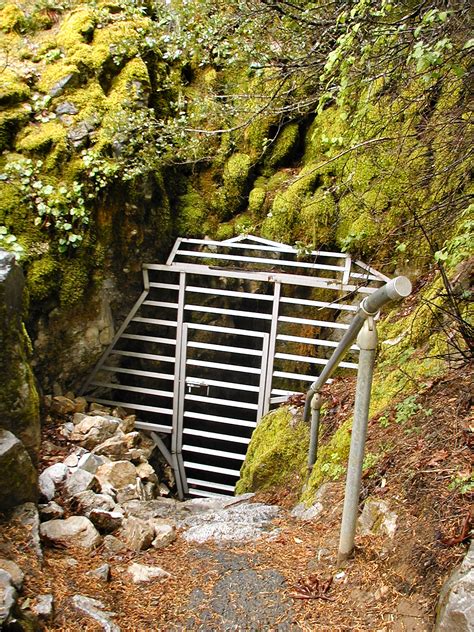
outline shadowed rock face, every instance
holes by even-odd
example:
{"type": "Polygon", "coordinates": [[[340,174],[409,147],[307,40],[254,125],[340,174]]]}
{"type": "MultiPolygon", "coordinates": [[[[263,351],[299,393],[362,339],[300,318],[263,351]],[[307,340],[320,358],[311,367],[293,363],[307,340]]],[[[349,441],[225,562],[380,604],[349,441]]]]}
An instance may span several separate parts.
{"type": "Polygon", "coordinates": [[[0,426],[11,432],[22,441],[34,463],[36,463],[40,442],[39,400],[32,371],[29,362],[29,340],[22,324],[24,278],[21,269],[17,266],[13,255],[0,248],[0,426]]]}
{"type": "Polygon", "coordinates": [[[0,428],[0,510],[4,511],[23,503],[37,500],[37,474],[29,455],[21,441],[10,432],[0,428]]]}

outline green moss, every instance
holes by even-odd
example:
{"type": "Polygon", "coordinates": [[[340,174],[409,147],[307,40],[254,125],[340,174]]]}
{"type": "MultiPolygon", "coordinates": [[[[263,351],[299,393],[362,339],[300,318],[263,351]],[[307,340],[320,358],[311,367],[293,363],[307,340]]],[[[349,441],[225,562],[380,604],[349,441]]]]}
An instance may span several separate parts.
{"type": "Polygon", "coordinates": [[[10,147],[17,131],[30,119],[30,110],[21,105],[17,107],[0,112],[0,152],[10,147]]]}
{"type": "Polygon", "coordinates": [[[290,123],[283,128],[274,143],[268,156],[265,160],[265,167],[273,170],[286,163],[293,157],[299,141],[299,125],[296,123],[290,123]]]}
{"type": "Polygon", "coordinates": [[[254,187],[251,191],[249,195],[249,202],[248,204],[249,212],[253,214],[258,214],[262,208],[264,204],[266,195],[265,189],[258,187],[254,187]]]}
{"type": "Polygon", "coordinates": [[[218,190],[214,200],[214,205],[223,220],[239,211],[244,206],[248,190],[251,171],[251,159],[248,154],[240,153],[235,153],[227,161],[224,168],[222,189],[218,190]]]}
{"type": "Polygon", "coordinates": [[[207,215],[207,210],[202,198],[196,190],[189,186],[187,193],[179,198],[177,212],[176,226],[177,226],[178,235],[188,237],[201,237],[203,234],[204,223],[207,215]]]}
{"type": "Polygon", "coordinates": [[[33,261],[28,270],[27,277],[27,285],[30,295],[32,301],[37,302],[41,301],[49,297],[58,287],[58,264],[49,254],[39,259],[33,261]]]}
{"type": "Polygon", "coordinates": [[[8,3],[0,10],[0,30],[1,30],[7,33],[14,31],[19,31],[24,26],[25,20],[25,15],[16,4],[8,3]]]}
{"type": "Polygon", "coordinates": [[[300,211],[301,239],[307,244],[309,240],[316,249],[320,248],[331,243],[334,239],[334,227],[337,216],[337,209],[334,197],[329,191],[319,188],[313,196],[305,201],[302,206],[300,211]]]}
{"type": "Polygon", "coordinates": [[[266,489],[279,485],[285,485],[295,475],[303,482],[305,473],[307,452],[309,444],[309,428],[300,418],[295,418],[287,407],[281,407],[265,416],[254,431],[241,472],[241,477],[237,484],[236,489],[237,494],[253,491],[266,489]]]}
{"type": "Polygon", "coordinates": [[[7,67],[1,72],[0,95],[0,105],[13,105],[25,100],[29,97],[31,92],[30,89],[14,71],[7,67]]]}
{"type": "Polygon", "coordinates": [[[65,262],[61,265],[63,273],[60,290],[60,302],[62,307],[70,307],[78,304],[83,298],[90,281],[89,272],[90,261],[89,264],[82,255],[65,262]]]}
{"type": "Polygon", "coordinates": [[[55,145],[61,143],[66,144],[67,132],[63,125],[58,120],[51,120],[36,127],[31,126],[19,135],[16,144],[17,150],[22,151],[40,153],[46,153],[55,145]]]}
{"type": "Polygon", "coordinates": [[[318,458],[305,487],[304,491],[301,497],[301,501],[309,505],[312,503],[315,493],[324,482],[338,480],[345,474],[347,458],[348,458],[351,438],[351,422],[349,419],[339,428],[335,432],[327,444],[323,445],[318,448],[318,458]]]}

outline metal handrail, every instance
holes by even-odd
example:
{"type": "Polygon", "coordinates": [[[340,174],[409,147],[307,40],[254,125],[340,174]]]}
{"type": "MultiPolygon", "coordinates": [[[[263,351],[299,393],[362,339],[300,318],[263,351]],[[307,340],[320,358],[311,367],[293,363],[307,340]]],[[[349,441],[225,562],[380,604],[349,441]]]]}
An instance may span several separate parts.
{"type": "Polygon", "coordinates": [[[381,307],[393,300],[397,300],[406,297],[411,293],[412,287],[410,280],[406,277],[400,276],[391,280],[372,294],[363,299],[350,325],[319,376],[307,392],[304,411],[304,421],[309,422],[310,409],[312,413],[312,418],[310,448],[308,458],[308,467],[311,472],[316,460],[319,424],[319,413],[321,406],[321,399],[319,393],[327,381],[337,368],[339,364],[356,339],[367,318],[376,316],[381,307]]]}
{"type": "Polygon", "coordinates": [[[320,375],[307,392],[304,413],[304,418],[307,422],[311,411],[311,426],[308,468],[310,474],[316,460],[317,455],[321,399],[320,391],[356,339],[360,350],[357,382],[348,466],[338,556],[338,561],[343,562],[352,554],[354,543],[363,465],[363,461],[369,413],[370,396],[377,343],[377,332],[374,318],[382,306],[393,300],[404,298],[411,293],[412,287],[408,278],[400,276],[392,280],[362,301],[348,329],[320,375]]]}

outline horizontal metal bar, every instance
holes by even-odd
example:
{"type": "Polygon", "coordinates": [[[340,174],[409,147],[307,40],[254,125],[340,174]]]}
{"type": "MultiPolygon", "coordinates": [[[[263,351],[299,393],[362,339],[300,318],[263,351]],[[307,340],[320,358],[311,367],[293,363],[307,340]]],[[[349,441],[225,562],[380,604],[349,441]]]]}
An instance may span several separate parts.
{"type": "Polygon", "coordinates": [[[240,477],[240,470],[234,470],[227,468],[220,467],[208,465],[207,464],[197,463],[184,460],[184,466],[192,469],[212,472],[231,475],[232,476],[240,477]]]}
{"type": "Polygon", "coordinates": [[[281,377],[290,379],[301,380],[299,381],[313,382],[314,380],[314,376],[304,375],[287,372],[279,371],[275,371],[273,374],[274,377],[281,377]]]}
{"type": "Polygon", "coordinates": [[[100,369],[110,372],[116,372],[126,374],[148,377],[155,379],[161,379],[173,381],[174,379],[174,374],[168,374],[157,372],[135,369],[128,369],[120,367],[104,366],[100,369]]]}
{"type": "Polygon", "coordinates": [[[189,394],[185,394],[185,400],[190,401],[200,402],[219,405],[224,406],[231,406],[236,408],[240,408],[250,410],[257,410],[259,405],[250,403],[231,400],[189,394]]]}
{"type": "Polygon", "coordinates": [[[358,306],[332,302],[318,301],[306,299],[302,299],[287,297],[281,297],[281,303],[301,305],[311,306],[323,308],[328,308],[338,310],[356,312],[358,308],[358,306]]]}
{"type": "Polygon", "coordinates": [[[203,265],[184,263],[174,263],[169,266],[165,266],[161,264],[144,264],[144,268],[149,270],[170,271],[181,271],[186,273],[225,278],[235,278],[245,280],[259,281],[309,287],[315,287],[333,290],[338,292],[342,291],[347,292],[358,292],[367,294],[371,294],[377,291],[377,288],[361,286],[343,283],[338,279],[332,279],[287,273],[275,272],[254,272],[247,270],[238,270],[221,267],[211,267],[203,265]]]}
{"type": "Polygon", "coordinates": [[[278,320],[281,322],[286,322],[296,324],[307,324],[322,327],[337,329],[348,329],[349,325],[335,322],[318,320],[309,319],[294,317],[280,316],[278,320]]]}
{"type": "Polygon", "coordinates": [[[236,291],[224,290],[217,288],[210,288],[194,286],[187,286],[186,292],[191,293],[208,294],[208,295],[233,297],[254,299],[256,300],[273,301],[273,296],[271,295],[261,294],[241,291],[243,292],[236,291]]]}
{"type": "Polygon", "coordinates": [[[179,285],[175,284],[164,283],[158,282],[149,282],[149,287],[172,290],[179,290],[179,285]]]}
{"type": "Polygon", "coordinates": [[[354,260],[353,262],[355,266],[357,266],[364,270],[368,270],[369,272],[375,276],[380,280],[385,283],[387,283],[391,280],[390,277],[389,277],[377,270],[376,270],[370,266],[359,260],[354,260]]]}
{"type": "Polygon", "coordinates": [[[174,303],[159,301],[149,300],[143,301],[143,305],[157,307],[167,308],[172,309],[176,309],[178,308],[178,304],[174,303]]]}
{"type": "Polygon", "coordinates": [[[176,345],[176,340],[174,339],[159,337],[135,334],[124,334],[120,337],[127,339],[159,343],[164,344],[176,345]]]}
{"type": "MultiPolygon", "coordinates": [[[[291,354],[281,353],[276,353],[274,358],[290,360],[298,362],[313,364],[322,365],[326,365],[329,360],[327,359],[304,356],[291,354]]],[[[344,368],[348,368],[357,369],[358,364],[349,362],[340,362],[339,365],[344,368]]]]}
{"type": "Polygon", "coordinates": [[[250,442],[250,438],[237,437],[230,435],[224,435],[224,434],[185,428],[182,433],[192,436],[202,437],[234,443],[239,443],[248,445],[250,442]]]}
{"type": "Polygon", "coordinates": [[[264,338],[266,334],[261,332],[256,331],[244,330],[235,328],[201,324],[195,323],[187,323],[188,329],[198,330],[211,331],[218,333],[222,333],[236,335],[240,335],[250,337],[255,337],[264,338]]]}
{"type": "MultiPolygon", "coordinates": [[[[207,378],[203,380],[202,379],[203,385],[212,386],[223,387],[227,389],[238,390],[249,392],[254,392],[258,393],[260,389],[258,386],[254,386],[240,383],[227,382],[223,381],[208,379],[207,378]]],[[[192,381],[196,378],[188,378],[185,383],[188,384],[188,379],[192,381]]]]}
{"type": "Polygon", "coordinates": [[[173,392],[147,388],[141,387],[131,386],[123,384],[117,384],[95,381],[91,383],[94,386],[109,388],[113,390],[122,390],[124,391],[141,393],[149,395],[167,397],[172,397],[174,396],[173,392]]]}
{"type": "Polygon", "coordinates": [[[235,486],[228,485],[220,483],[216,483],[212,481],[206,481],[199,479],[191,478],[187,478],[188,484],[200,485],[201,486],[224,490],[234,492],[235,486]]]}
{"type": "Polygon", "coordinates": [[[163,414],[167,414],[172,415],[173,410],[140,404],[135,404],[127,402],[123,402],[114,400],[108,400],[102,399],[86,396],[86,400],[88,401],[114,406],[119,406],[124,408],[128,408],[134,410],[141,410],[149,412],[153,412],[163,414]]]}
{"type": "Polygon", "coordinates": [[[257,369],[235,365],[214,362],[188,359],[186,364],[190,366],[198,366],[212,368],[216,368],[229,371],[245,373],[259,375],[261,374],[261,369],[257,369]]]}
{"type": "Polygon", "coordinates": [[[232,460],[236,460],[245,461],[245,454],[241,454],[235,453],[198,446],[190,445],[186,444],[182,446],[183,451],[185,451],[212,456],[224,457],[232,460]]]}
{"type": "Polygon", "coordinates": [[[243,355],[247,355],[260,357],[262,354],[261,350],[250,349],[241,347],[236,347],[224,345],[219,345],[207,343],[188,341],[187,347],[190,348],[207,349],[217,351],[229,352],[234,353],[238,353],[243,355]]]}
{"type": "Polygon", "coordinates": [[[138,322],[152,324],[167,326],[172,327],[177,327],[177,325],[176,321],[172,321],[161,319],[148,318],[142,317],[135,317],[131,320],[134,322],[138,322]]]}
{"type": "Polygon", "coordinates": [[[149,422],[145,422],[138,419],[135,423],[135,428],[142,430],[158,432],[169,434],[173,433],[172,432],[172,426],[167,426],[160,424],[156,424],[149,422]]]}
{"type": "Polygon", "coordinates": [[[383,282],[383,281],[380,277],[370,274],[369,272],[365,273],[358,273],[352,272],[348,275],[352,278],[361,279],[363,279],[371,281],[383,282]]]}
{"type": "Polygon", "coordinates": [[[198,413],[187,411],[184,412],[184,417],[191,419],[195,419],[199,420],[210,421],[217,423],[229,425],[233,425],[241,427],[254,428],[257,426],[256,421],[250,421],[232,418],[227,418],[220,416],[213,415],[202,413],[198,413]]]}
{"type": "MultiPolygon", "coordinates": [[[[277,336],[277,340],[281,341],[296,342],[302,344],[308,344],[317,346],[336,348],[339,343],[335,341],[326,340],[322,339],[309,338],[279,334],[277,336]]],[[[352,350],[358,351],[359,349],[357,345],[353,345],[349,348],[352,350]]]]}
{"type": "Polygon", "coordinates": [[[208,490],[202,490],[195,488],[189,488],[187,494],[189,495],[198,497],[213,498],[227,498],[230,496],[228,495],[220,494],[216,492],[206,491],[208,490]]]}
{"type": "Polygon", "coordinates": [[[141,353],[137,352],[117,350],[113,350],[110,355],[118,355],[137,358],[153,360],[158,361],[174,363],[175,361],[175,357],[164,356],[152,354],[141,353]]]}
{"type": "Polygon", "coordinates": [[[271,394],[276,396],[277,395],[283,395],[288,397],[292,395],[298,395],[303,394],[299,391],[291,391],[284,389],[272,389],[271,394]]]}
{"type": "Polygon", "coordinates": [[[271,320],[271,314],[265,314],[254,312],[222,308],[213,307],[209,307],[191,304],[186,304],[184,307],[185,310],[206,313],[229,315],[233,315],[242,317],[262,319],[263,320],[271,320]]]}
{"type": "Polygon", "coordinates": [[[176,254],[178,256],[190,256],[198,258],[211,259],[229,261],[246,262],[264,264],[275,266],[303,268],[317,270],[325,270],[341,272],[341,273],[345,270],[344,266],[339,266],[315,263],[315,264],[298,261],[294,261],[279,259],[224,254],[200,252],[201,251],[178,250],[176,254]]]}
{"type": "MultiPolygon", "coordinates": [[[[272,252],[292,253],[299,254],[298,250],[285,244],[280,244],[273,241],[274,245],[267,245],[272,242],[268,240],[262,240],[261,245],[254,245],[246,243],[237,242],[233,242],[230,240],[226,240],[222,242],[210,240],[188,239],[183,239],[180,243],[186,243],[209,246],[213,246],[229,248],[235,248],[251,250],[256,250],[272,252]]],[[[344,259],[349,257],[347,253],[319,251],[312,251],[308,254],[312,256],[319,256],[344,259]]]]}

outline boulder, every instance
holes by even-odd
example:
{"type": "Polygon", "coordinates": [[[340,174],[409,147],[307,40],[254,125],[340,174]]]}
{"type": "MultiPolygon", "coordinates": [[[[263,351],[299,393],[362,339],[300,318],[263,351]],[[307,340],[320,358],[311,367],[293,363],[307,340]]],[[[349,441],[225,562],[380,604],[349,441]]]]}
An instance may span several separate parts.
{"type": "Polygon", "coordinates": [[[177,508],[180,504],[175,500],[171,498],[161,498],[149,501],[143,501],[133,500],[122,504],[122,507],[126,516],[131,516],[145,520],[148,520],[158,518],[170,518],[174,516],[177,508]]]}
{"type": "Polygon", "coordinates": [[[83,454],[87,454],[87,450],[81,447],[78,447],[72,452],[64,459],[64,464],[71,468],[73,467],[77,467],[78,463],[80,459],[83,454]]]}
{"type": "Polygon", "coordinates": [[[13,434],[7,430],[0,428],[0,506],[3,511],[29,501],[36,501],[38,496],[38,481],[37,474],[30,457],[23,443],[13,434]]]}
{"type": "Polygon", "coordinates": [[[102,627],[105,632],[120,632],[120,628],[111,619],[112,616],[116,616],[114,612],[105,611],[105,606],[101,601],[81,595],[74,595],[72,598],[72,604],[77,611],[88,616],[98,622],[102,627]]]}
{"type": "Polygon", "coordinates": [[[24,578],[24,573],[16,563],[10,560],[6,559],[0,558],[0,570],[6,572],[10,576],[10,580],[12,584],[17,590],[21,590],[23,584],[24,578]]]}
{"type": "Polygon", "coordinates": [[[154,530],[155,537],[153,538],[152,546],[157,549],[161,549],[166,547],[170,544],[176,540],[176,530],[174,525],[161,521],[150,521],[149,525],[150,524],[154,530]]]}
{"type": "Polygon", "coordinates": [[[104,582],[108,582],[110,578],[110,568],[109,564],[105,563],[95,569],[87,572],[86,575],[95,579],[100,580],[104,582]]]}
{"type": "Polygon", "coordinates": [[[91,453],[86,453],[80,457],[78,462],[77,467],[91,473],[91,474],[95,474],[99,466],[105,463],[105,459],[104,458],[91,453]]]}
{"type": "Polygon", "coordinates": [[[90,490],[87,490],[74,496],[72,500],[72,505],[75,510],[87,516],[93,510],[99,510],[112,511],[115,507],[115,502],[108,494],[98,494],[90,490]]]}
{"type": "Polygon", "coordinates": [[[115,419],[103,417],[99,415],[88,415],[77,424],[71,434],[70,440],[80,442],[84,448],[91,449],[100,444],[113,435],[118,430],[119,421],[115,419]]]}
{"type": "Polygon", "coordinates": [[[112,556],[125,551],[127,547],[125,543],[116,537],[112,535],[105,535],[103,542],[105,550],[112,556]]]}
{"type": "Polygon", "coordinates": [[[145,500],[145,494],[143,489],[139,484],[139,478],[136,484],[132,485],[132,484],[126,486],[118,490],[116,495],[117,501],[120,504],[128,502],[132,500],[145,500]]]}
{"type": "Polygon", "coordinates": [[[94,454],[105,456],[112,460],[118,461],[121,460],[130,460],[132,450],[139,447],[141,442],[140,432],[131,432],[127,434],[116,434],[94,448],[94,454]]]}
{"type": "Polygon", "coordinates": [[[10,574],[0,569],[0,629],[3,629],[3,625],[11,615],[15,607],[17,594],[10,577],[10,574]]]}
{"type": "Polygon", "coordinates": [[[125,433],[129,433],[133,431],[135,427],[136,417],[135,415],[124,415],[118,414],[114,411],[115,416],[120,417],[121,421],[119,425],[120,430],[125,433]]]}
{"type": "Polygon", "coordinates": [[[97,478],[89,472],[83,469],[78,468],[69,476],[66,482],[65,489],[69,496],[74,496],[80,493],[91,490],[96,491],[100,491],[100,484],[97,478]]]}
{"type": "Polygon", "coordinates": [[[50,503],[39,505],[38,508],[41,521],[46,521],[55,519],[59,519],[63,518],[64,514],[64,509],[60,505],[53,501],[48,502],[50,503]]]}
{"type": "Polygon", "coordinates": [[[358,520],[359,533],[363,535],[380,534],[384,534],[393,539],[396,530],[398,515],[390,510],[386,502],[382,500],[372,498],[368,498],[364,505],[362,513],[358,520]]]}
{"type": "Polygon", "coordinates": [[[471,632],[474,628],[474,541],[472,541],[469,550],[461,565],[452,574],[445,583],[441,589],[437,611],[437,615],[434,632],[471,632]]]}
{"type": "Polygon", "coordinates": [[[158,478],[154,469],[148,462],[142,462],[144,463],[139,463],[136,467],[137,474],[141,480],[145,483],[146,482],[158,483],[158,478]]]}
{"type": "Polygon", "coordinates": [[[88,516],[91,521],[100,533],[111,533],[119,528],[122,524],[124,517],[122,512],[118,511],[109,511],[97,509],[93,509],[88,516]]]}
{"type": "Polygon", "coordinates": [[[56,487],[54,482],[51,478],[47,473],[42,473],[39,477],[38,481],[40,496],[41,499],[47,502],[51,501],[54,497],[56,493],[56,487]]]}
{"type": "Polygon", "coordinates": [[[136,469],[134,465],[128,461],[115,461],[113,462],[104,464],[99,467],[96,473],[98,479],[102,485],[107,484],[116,489],[124,488],[128,485],[135,485],[137,477],[136,469]]]}
{"type": "Polygon", "coordinates": [[[48,621],[52,618],[53,614],[53,609],[54,599],[52,594],[45,594],[43,595],[39,595],[35,598],[31,608],[33,612],[40,620],[44,622],[48,621]]]}
{"type": "Polygon", "coordinates": [[[97,546],[101,541],[101,537],[90,520],[83,516],[74,516],[64,520],[52,520],[41,524],[40,531],[42,538],[53,545],[67,548],[70,547],[79,547],[87,550],[91,550],[97,546]]]}
{"type": "Polygon", "coordinates": [[[127,568],[127,572],[131,575],[133,583],[141,583],[148,582],[154,579],[158,579],[163,580],[171,577],[170,573],[156,566],[150,566],[137,563],[133,563],[127,568]]]}
{"type": "Polygon", "coordinates": [[[155,536],[155,530],[148,522],[134,517],[128,517],[123,520],[123,524],[118,536],[122,540],[123,540],[130,549],[137,551],[148,549],[151,545],[155,536]]]}
{"type": "Polygon", "coordinates": [[[76,412],[76,403],[72,400],[67,397],[63,396],[56,396],[52,398],[51,407],[51,412],[62,417],[72,414],[76,412]]]}
{"type": "Polygon", "coordinates": [[[54,484],[58,484],[63,482],[66,478],[68,474],[69,470],[67,465],[59,462],[52,465],[47,468],[42,472],[41,476],[48,476],[52,480],[54,484]]]}

